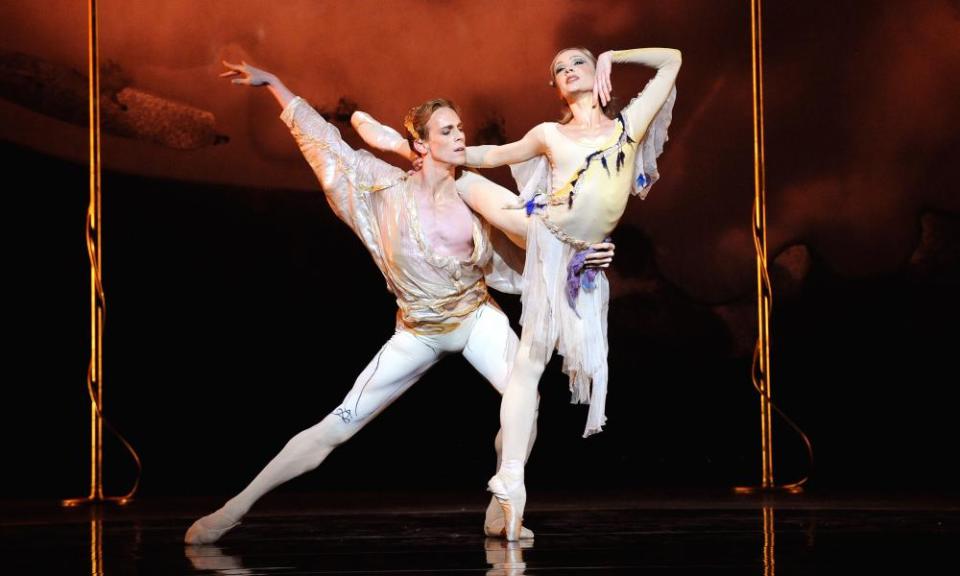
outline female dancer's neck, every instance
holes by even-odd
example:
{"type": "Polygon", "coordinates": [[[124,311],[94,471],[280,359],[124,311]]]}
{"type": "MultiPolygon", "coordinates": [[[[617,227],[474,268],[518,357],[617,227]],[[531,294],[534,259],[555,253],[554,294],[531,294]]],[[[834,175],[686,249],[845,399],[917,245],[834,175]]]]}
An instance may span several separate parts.
{"type": "Polygon", "coordinates": [[[572,114],[572,118],[568,124],[589,128],[600,125],[606,118],[601,107],[591,91],[578,94],[571,100],[567,102],[572,114]]]}

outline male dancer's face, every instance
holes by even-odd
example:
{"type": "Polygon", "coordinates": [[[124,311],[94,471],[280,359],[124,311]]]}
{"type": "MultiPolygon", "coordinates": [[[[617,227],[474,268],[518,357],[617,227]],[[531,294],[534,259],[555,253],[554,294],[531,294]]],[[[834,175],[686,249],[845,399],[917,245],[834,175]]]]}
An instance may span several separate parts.
{"type": "Polygon", "coordinates": [[[465,147],[465,136],[462,123],[459,116],[454,110],[444,107],[434,111],[427,123],[427,137],[425,145],[430,155],[435,162],[459,166],[464,164],[466,160],[465,147]]]}

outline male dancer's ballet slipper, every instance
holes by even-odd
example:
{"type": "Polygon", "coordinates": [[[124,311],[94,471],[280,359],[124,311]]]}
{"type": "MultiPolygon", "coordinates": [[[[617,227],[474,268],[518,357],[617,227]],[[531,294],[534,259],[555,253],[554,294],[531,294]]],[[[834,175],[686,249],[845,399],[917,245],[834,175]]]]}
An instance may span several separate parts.
{"type": "Polygon", "coordinates": [[[240,520],[234,518],[221,508],[215,512],[201,518],[194,522],[185,534],[184,541],[187,544],[210,544],[215,542],[221,538],[226,533],[240,524],[240,520]]]}

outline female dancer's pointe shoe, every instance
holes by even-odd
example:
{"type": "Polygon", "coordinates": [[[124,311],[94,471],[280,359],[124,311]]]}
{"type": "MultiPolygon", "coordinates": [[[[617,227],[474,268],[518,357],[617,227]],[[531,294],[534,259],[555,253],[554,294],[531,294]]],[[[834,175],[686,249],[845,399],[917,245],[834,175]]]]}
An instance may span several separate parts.
{"type": "MultiPolygon", "coordinates": [[[[504,519],[499,517],[489,522],[485,523],[484,528],[484,533],[486,537],[493,538],[502,539],[506,538],[506,529],[504,519]]],[[[525,526],[521,525],[519,540],[532,540],[535,536],[534,532],[525,526]]]]}
{"type": "MultiPolygon", "coordinates": [[[[502,509],[495,497],[493,497],[488,505],[485,515],[484,528],[484,533],[487,537],[501,539],[505,538],[505,523],[502,509]]],[[[535,535],[534,532],[525,526],[521,526],[520,537],[521,540],[533,540],[535,535]]]]}
{"type": "Polygon", "coordinates": [[[240,524],[240,520],[228,515],[222,508],[215,512],[199,519],[193,523],[186,533],[183,541],[188,544],[211,544],[219,540],[222,536],[235,527],[240,524]]]}
{"type": "Polygon", "coordinates": [[[501,477],[499,472],[488,481],[488,490],[493,493],[503,510],[504,516],[504,537],[509,541],[519,541],[522,525],[522,517],[526,498],[525,487],[522,480],[517,480],[508,484],[501,477]]]}

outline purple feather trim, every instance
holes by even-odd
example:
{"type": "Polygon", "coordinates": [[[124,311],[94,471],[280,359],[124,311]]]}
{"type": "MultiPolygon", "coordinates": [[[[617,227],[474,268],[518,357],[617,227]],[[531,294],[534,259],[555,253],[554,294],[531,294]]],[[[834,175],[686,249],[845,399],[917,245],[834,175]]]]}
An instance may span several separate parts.
{"type": "Polygon", "coordinates": [[[568,304],[579,317],[579,313],[576,310],[576,302],[581,288],[585,291],[593,291],[596,287],[596,278],[601,270],[594,268],[587,268],[585,261],[587,257],[595,251],[592,247],[588,249],[576,252],[571,259],[568,265],[567,270],[566,292],[568,304]]]}

